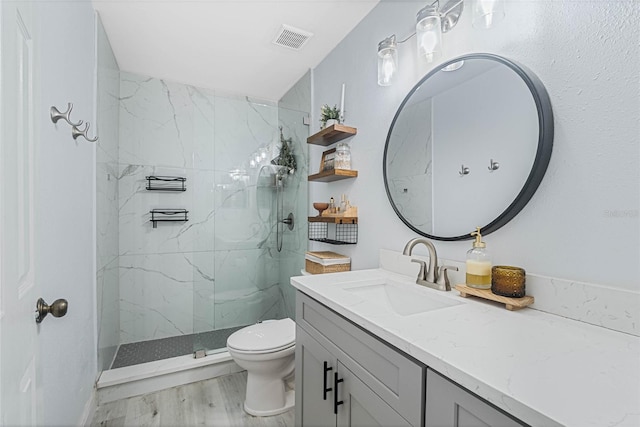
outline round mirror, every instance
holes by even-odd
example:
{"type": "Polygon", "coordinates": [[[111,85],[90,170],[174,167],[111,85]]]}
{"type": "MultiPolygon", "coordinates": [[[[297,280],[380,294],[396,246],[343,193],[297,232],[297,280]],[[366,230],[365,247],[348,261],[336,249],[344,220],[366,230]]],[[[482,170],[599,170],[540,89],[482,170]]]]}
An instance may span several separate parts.
{"type": "Polygon", "coordinates": [[[550,159],[553,141],[553,116],[549,97],[542,83],[530,70],[510,60],[492,54],[470,54],[449,61],[428,74],[410,91],[401,104],[391,124],[385,145],[383,165],[385,188],[394,210],[405,224],[421,235],[438,240],[467,240],[476,226],[481,226],[484,235],[497,230],[513,218],[528,202],[541,182],[550,159]]]}

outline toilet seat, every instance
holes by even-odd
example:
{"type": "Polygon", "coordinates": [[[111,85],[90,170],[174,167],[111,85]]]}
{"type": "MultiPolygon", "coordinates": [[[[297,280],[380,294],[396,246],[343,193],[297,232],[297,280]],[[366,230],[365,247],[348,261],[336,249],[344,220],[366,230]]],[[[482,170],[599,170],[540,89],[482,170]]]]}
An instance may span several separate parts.
{"type": "Polygon", "coordinates": [[[246,327],[233,333],[227,340],[227,347],[232,349],[239,353],[254,354],[274,353],[295,346],[295,322],[288,318],[286,319],[267,321],[246,327]]]}

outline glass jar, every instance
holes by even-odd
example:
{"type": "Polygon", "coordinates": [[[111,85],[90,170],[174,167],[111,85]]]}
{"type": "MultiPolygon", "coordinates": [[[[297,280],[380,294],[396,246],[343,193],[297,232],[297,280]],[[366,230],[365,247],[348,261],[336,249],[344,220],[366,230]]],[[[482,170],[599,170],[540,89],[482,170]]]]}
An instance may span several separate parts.
{"type": "Polygon", "coordinates": [[[345,142],[341,142],[337,144],[335,156],[334,165],[335,169],[342,169],[351,170],[351,157],[350,146],[345,142]]]}
{"type": "Polygon", "coordinates": [[[479,289],[491,289],[491,271],[492,267],[490,255],[484,247],[475,247],[467,252],[466,263],[466,282],[467,286],[479,289]]]}

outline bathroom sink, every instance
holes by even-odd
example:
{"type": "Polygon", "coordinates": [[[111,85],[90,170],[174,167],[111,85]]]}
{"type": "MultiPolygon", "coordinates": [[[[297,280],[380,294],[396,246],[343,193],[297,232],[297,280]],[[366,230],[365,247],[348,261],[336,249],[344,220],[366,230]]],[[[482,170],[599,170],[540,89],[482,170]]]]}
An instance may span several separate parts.
{"type": "Polygon", "coordinates": [[[458,305],[463,303],[428,293],[421,292],[423,289],[413,289],[419,285],[398,283],[387,281],[379,282],[353,286],[343,288],[344,290],[360,297],[364,300],[383,306],[389,310],[399,315],[404,316],[427,312],[458,305]]]}

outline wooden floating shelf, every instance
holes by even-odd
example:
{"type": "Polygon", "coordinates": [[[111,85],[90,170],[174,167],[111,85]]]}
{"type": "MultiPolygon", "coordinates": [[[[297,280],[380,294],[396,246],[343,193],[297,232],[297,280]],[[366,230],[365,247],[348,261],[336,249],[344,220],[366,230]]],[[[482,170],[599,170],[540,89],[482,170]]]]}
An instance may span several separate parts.
{"type": "Polygon", "coordinates": [[[327,127],[315,134],[308,137],[306,143],[323,146],[327,146],[354,135],[357,134],[357,129],[355,128],[339,124],[335,124],[327,127]]]}
{"type": "Polygon", "coordinates": [[[513,311],[521,309],[534,303],[534,297],[525,295],[524,297],[520,298],[506,297],[494,294],[490,289],[478,289],[469,287],[465,285],[456,285],[455,289],[459,291],[462,297],[474,296],[485,299],[505,304],[507,310],[513,311]]]}
{"type": "Polygon", "coordinates": [[[308,175],[308,181],[331,182],[340,180],[345,179],[354,178],[358,176],[358,172],[356,170],[336,169],[331,169],[329,170],[323,171],[313,175],[308,175]]]}
{"type": "Polygon", "coordinates": [[[308,222],[319,223],[325,223],[346,224],[358,224],[358,217],[333,217],[315,216],[313,217],[308,217],[308,222]]]}

